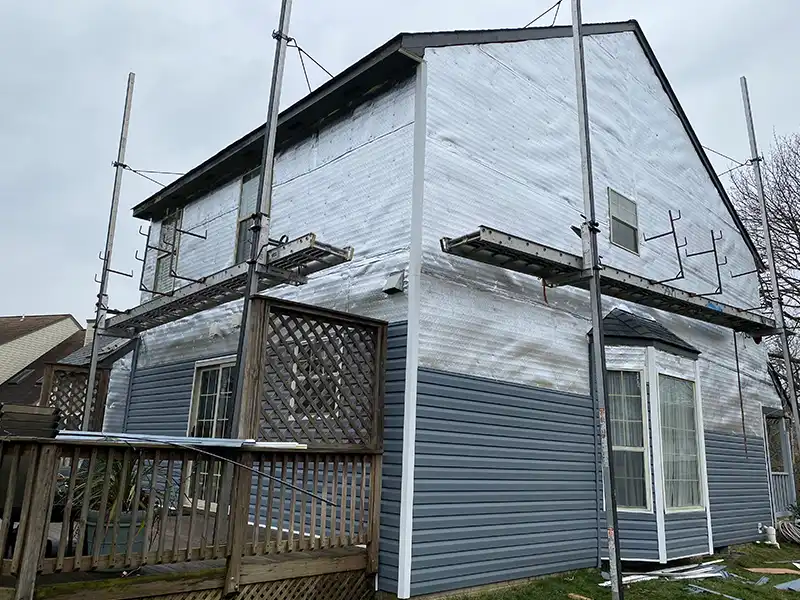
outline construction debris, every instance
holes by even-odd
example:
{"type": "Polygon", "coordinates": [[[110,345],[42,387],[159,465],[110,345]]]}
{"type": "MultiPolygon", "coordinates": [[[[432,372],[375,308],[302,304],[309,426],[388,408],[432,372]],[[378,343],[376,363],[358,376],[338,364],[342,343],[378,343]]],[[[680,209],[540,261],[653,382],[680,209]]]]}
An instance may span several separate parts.
{"type": "Polygon", "coordinates": [[[579,595],[580,594],[569,593],[567,597],[571,600],[592,600],[592,599],[585,596],[579,595]]]}
{"type": "Polygon", "coordinates": [[[800,592],[800,579],[796,579],[791,581],[776,585],[775,589],[787,591],[791,591],[800,592]]]}
{"type": "Polygon", "coordinates": [[[740,598],[736,597],[695,585],[688,585],[687,588],[690,593],[697,594],[710,594],[719,596],[728,600],[743,600],[740,598]]]}
{"type": "Polygon", "coordinates": [[[764,574],[779,575],[783,574],[796,575],[800,575],[800,571],[796,569],[783,568],[763,567],[757,568],[747,568],[746,570],[753,573],[764,574]]]}
{"type": "MultiPolygon", "coordinates": [[[[699,564],[693,564],[667,568],[639,574],[631,574],[623,576],[622,583],[627,584],[653,580],[661,578],[671,580],[682,580],[708,578],[728,578],[732,576],[726,571],[726,567],[723,563],[723,559],[717,559],[699,564]]],[[[598,585],[601,587],[610,587],[610,582],[606,581],[598,585]]]]}

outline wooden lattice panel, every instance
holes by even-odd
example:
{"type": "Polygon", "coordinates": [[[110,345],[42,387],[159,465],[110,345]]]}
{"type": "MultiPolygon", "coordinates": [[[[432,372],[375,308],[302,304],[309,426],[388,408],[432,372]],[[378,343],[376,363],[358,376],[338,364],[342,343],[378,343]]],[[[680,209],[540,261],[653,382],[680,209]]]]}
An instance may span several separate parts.
{"type": "Polygon", "coordinates": [[[271,441],[294,441],[302,443],[344,446],[348,445],[374,447],[379,444],[380,426],[379,410],[382,400],[384,331],[380,324],[320,311],[308,311],[292,306],[268,304],[263,341],[262,363],[263,391],[260,414],[259,439],[271,441]]]}
{"type": "Polygon", "coordinates": [[[260,583],[242,586],[237,598],[241,600],[368,600],[374,597],[374,586],[372,577],[368,577],[364,571],[350,571],[337,573],[260,583]]]}
{"type": "MultiPolygon", "coordinates": [[[[59,429],[74,430],[82,429],[83,416],[86,397],[88,377],[88,368],[64,367],[56,365],[49,368],[53,370],[49,378],[49,390],[46,397],[46,405],[51,406],[59,410],[61,417],[59,424],[59,429]]],[[[95,399],[90,422],[90,430],[97,431],[101,429],[103,418],[108,376],[108,371],[100,370],[95,381],[95,399]]]]}
{"type": "Polygon", "coordinates": [[[203,590],[183,592],[179,593],[159,596],[151,596],[147,598],[143,598],[140,600],[221,600],[225,597],[222,588],[216,588],[218,589],[203,590]]]}

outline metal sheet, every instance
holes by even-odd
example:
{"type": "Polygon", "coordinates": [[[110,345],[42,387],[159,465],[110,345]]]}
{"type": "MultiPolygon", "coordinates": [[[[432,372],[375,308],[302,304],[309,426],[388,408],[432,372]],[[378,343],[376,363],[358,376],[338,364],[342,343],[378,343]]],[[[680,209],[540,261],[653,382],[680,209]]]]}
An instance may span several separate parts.
{"type": "MultiPolygon", "coordinates": [[[[584,291],[564,288],[543,290],[539,280],[443,254],[438,240],[473,230],[482,223],[579,255],[580,239],[569,227],[581,224],[580,166],[570,39],[553,40],[428,49],[429,83],[423,242],[423,283],[420,367],[480,376],[582,394],[588,393],[588,296],[584,291]]],[[[723,231],[720,259],[724,256],[722,301],[741,308],[758,304],[756,276],[731,279],[729,272],[740,273],[755,268],[752,257],[669,103],[660,83],[632,33],[592,36],[586,43],[589,100],[596,188],[605,194],[599,210],[603,261],[631,273],[657,280],[673,277],[678,269],[671,237],[642,243],[639,256],[610,244],[606,189],[610,187],[637,202],[640,233],[650,236],[669,230],[668,209],[682,212],[676,225],[679,238],[687,237],[690,253],[710,248],[710,228],[723,231]]],[[[739,420],[731,330],[606,297],[604,313],[617,306],[655,319],[700,350],[702,386],[716,395],[705,410],[706,429],[731,430],[739,420]]],[[[766,373],[766,351],[748,339],[740,356],[748,415],[759,400],[770,406],[780,404],[766,373]]],[[[686,278],[669,284],[687,291],[703,293],[716,287],[716,272],[708,255],[684,259],[686,278]]]]}
{"type": "Polygon", "coordinates": [[[122,432],[128,393],[133,357],[133,352],[116,361],[112,367],[109,380],[103,424],[102,428],[103,432],[122,432]]]}

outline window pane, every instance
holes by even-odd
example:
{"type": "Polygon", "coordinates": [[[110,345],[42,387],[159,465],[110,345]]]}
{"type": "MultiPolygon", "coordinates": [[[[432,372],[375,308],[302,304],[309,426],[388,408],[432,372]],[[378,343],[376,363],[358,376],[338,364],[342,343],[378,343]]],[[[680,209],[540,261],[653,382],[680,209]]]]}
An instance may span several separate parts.
{"type": "Polygon", "coordinates": [[[644,441],[645,437],[642,406],[641,379],[640,374],[636,372],[608,371],[607,376],[609,408],[611,419],[611,437],[614,449],[613,455],[618,506],[626,508],[647,508],[644,441]]]}
{"type": "Polygon", "coordinates": [[[609,397],[609,408],[611,415],[612,428],[611,435],[614,446],[633,447],[642,448],[644,438],[643,429],[641,389],[639,373],[611,371],[608,373],[609,397]]]}
{"type": "Polygon", "coordinates": [[[616,218],[612,218],[611,221],[612,237],[612,241],[616,244],[635,252],[638,252],[638,234],[636,229],[624,223],[616,218]]]}
{"type": "Polygon", "coordinates": [[[230,433],[229,423],[232,417],[234,377],[234,369],[231,365],[222,368],[219,398],[219,405],[215,430],[215,437],[227,437],[230,433]]]}
{"type": "Polygon", "coordinates": [[[613,454],[614,466],[614,472],[618,507],[629,508],[646,508],[646,481],[644,460],[645,456],[644,451],[626,451],[614,450],[613,454]]]}
{"type": "Polygon", "coordinates": [[[777,473],[785,472],[783,440],[782,427],[782,419],[766,419],[769,455],[771,471],[777,473]]]}
{"type": "Polygon", "coordinates": [[[242,219],[254,213],[256,205],[259,180],[259,173],[260,169],[255,169],[244,176],[242,184],[239,208],[239,218],[242,219]]]}
{"type": "Polygon", "coordinates": [[[659,379],[661,415],[661,427],[665,488],[665,499],[667,508],[693,507],[702,505],[699,463],[697,441],[694,383],[660,374],[659,379]]]}
{"type": "Polygon", "coordinates": [[[239,222],[237,234],[236,259],[236,265],[246,261],[250,258],[250,240],[251,232],[249,228],[252,222],[249,218],[239,222]]]}

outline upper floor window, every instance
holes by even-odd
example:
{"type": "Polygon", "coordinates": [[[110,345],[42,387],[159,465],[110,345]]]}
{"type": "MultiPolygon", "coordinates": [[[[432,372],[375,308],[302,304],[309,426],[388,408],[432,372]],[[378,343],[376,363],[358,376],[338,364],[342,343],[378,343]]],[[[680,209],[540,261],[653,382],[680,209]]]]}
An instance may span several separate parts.
{"type": "Polygon", "coordinates": [[[648,481],[649,467],[646,449],[646,424],[642,391],[641,373],[633,371],[609,371],[607,373],[609,408],[611,419],[611,436],[613,451],[614,477],[618,506],[622,508],[648,510],[649,506],[648,481]]]}
{"type": "Polygon", "coordinates": [[[638,225],[638,220],[637,207],[635,202],[623,196],[612,189],[608,187],[609,201],[609,209],[611,238],[611,242],[628,250],[635,253],[639,252],[638,225]]]}
{"type": "Polygon", "coordinates": [[[665,503],[667,509],[699,508],[703,506],[701,483],[701,471],[699,451],[695,389],[695,382],[661,374],[659,374],[659,386],[664,489],[665,503]]]}
{"type": "Polygon", "coordinates": [[[236,264],[244,262],[250,258],[251,247],[250,240],[251,231],[250,233],[251,218],[255,210],[258,191],[260,169],[254,169],[243,177],[241,186],[240,195],[238,217],[236,252],[235,260],[236,264]]]}
{"type": "Polygon", "coordinates": [[[155,279],[155,292],[173,292],[175,279],[171,274],[177,269],[177,264],[179,240],[179,231],[181,220],[181,210],[168,214],[161,222],[159,241],[158,245],[159,249],[156,260],[155,279]]]}

